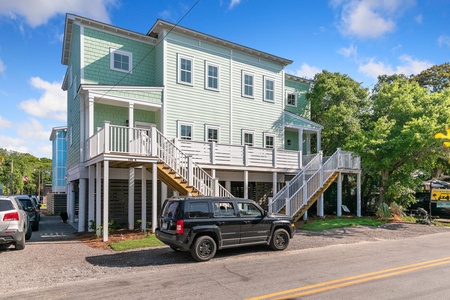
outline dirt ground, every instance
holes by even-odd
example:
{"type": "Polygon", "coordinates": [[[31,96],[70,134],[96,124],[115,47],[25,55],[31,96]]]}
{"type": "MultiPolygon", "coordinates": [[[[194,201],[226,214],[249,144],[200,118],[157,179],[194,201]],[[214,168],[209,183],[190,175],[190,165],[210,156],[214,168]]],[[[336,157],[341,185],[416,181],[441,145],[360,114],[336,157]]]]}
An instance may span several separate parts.
{"type": "Polygon", "coordinates": [[[93,248],[105,249],[109,249],[111,243],[112,243],[134,239],[139,239],[143,238],[148,234],[138,230],[130,230],[120,229],[115,231],[108,234],[108,241],[106,242],[103,241],[102,237],[98,237],[92,232],[88,232],[76,233],[77,238],[87,245],[93,248]]]}

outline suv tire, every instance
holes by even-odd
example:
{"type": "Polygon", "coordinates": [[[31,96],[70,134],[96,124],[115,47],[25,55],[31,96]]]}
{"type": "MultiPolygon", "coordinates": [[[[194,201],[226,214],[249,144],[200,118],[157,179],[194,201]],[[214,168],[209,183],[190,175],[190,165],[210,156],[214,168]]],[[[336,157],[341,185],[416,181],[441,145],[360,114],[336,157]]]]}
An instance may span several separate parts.
{"type": "Polygon", "coordinates": [[[272,236],[271,243],[270,241],[270,246],[273,250],[277,250],[278,251],[286,249],[288,246],[290,241],[290,237],[288,233],[285,229],[279,229],[275,230],[272,236]]]}
{"type": "Polygon", "coordinates": [[[191,249],[191,254],[192,256],[196,261],[203,262],[207,261],[213,258],[215,255],[217,248],[216,241],[215,243],[214,239],[209,236],[205,235],[206,236],[201,236],[196,239],[191,249]]]}

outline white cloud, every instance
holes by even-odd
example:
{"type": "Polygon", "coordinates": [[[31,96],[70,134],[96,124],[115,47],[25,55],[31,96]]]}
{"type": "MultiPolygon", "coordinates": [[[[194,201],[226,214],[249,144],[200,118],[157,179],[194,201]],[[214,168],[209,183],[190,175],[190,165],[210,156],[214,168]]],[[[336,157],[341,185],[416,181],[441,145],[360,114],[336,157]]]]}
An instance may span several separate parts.
{"type": "Polygon", "coordinates": [[[0,130],[7,128],[10,128],[12,125],[12,123],[8,120],[4,118],[1,115],[0,118],[0,130]]]}
{"type": "MultiPolygon", "coordinates": [[[[118,0],[60,0],[56,1],[52,0],[23,0],[19,1],[15,0],[2,0],[0,3],[0,15],[3,15],[13,20],[18,20],[17,16],[23,17],[28,25],[32,27],[36,27],[44,24],[48,22],[48,20],[57,14],[65,14],[69,12],[108,23],[110,22],[107,10],[107,6],[118,6],[118,0]]],[[[22,28],[22,25],[18,25],[22,28]]]]}
{"type": "Polygon", "coordinates": [[[300,69],[295,72],[296,76],[302,77],[310,79],[313,79],[316,74],[321,72],[322,70],[319,68],[312,66],[309,65],[305,63],[303,63],[300,69]]]}
{"type": "Polygon", "coordinates": [[[439,46],[443,46],[444,45],[450,47],[450,36],[445,35],[441,35],[440,37],[439,35],[438,42],[439,46]]]}
{"type": "Polygon", "coordinates": [[[415,4],[415,0],[347,0],[345,1],[331,1],[330,4],[336,8],[342,7],[340,25],[341,30],[345,34],[353,35],[364,38],[376,38],[393,31],[396,29],[396,23],[395,18],[399,17],[402,13],[402,11],[415,4]]]}
{"type": "Polygon", "coordinates": [[[357,47],[353,45],[351,45],[347,48],[343,47],[338,50],[338,54],[339,54],[347,58],[351,57],[356,58],[357,56],[357,47]]]}
{"type": "Polygon", "coordinates": [[[430,68],[433,64],[427,61],[421,61],[407,55],[403,55],[399,57],[399,65],[395,67],[384,63],[380,61],[377,61],[373,58],[368,62],[364,64],[360,64],[359,69],[360,72],[369,77],[375,79],[380,75],[404,74],[404,75],[408,76],[413,74],[417,74],[426,69],[430,68]]]}
{"type": "Polygon", "coordinates": [[[28,120],[17,124],[16,131],[19,137],[20,137],[24,140],[48,140],[50,136],[51,132],[50,131],[46,131],[43,126],[37,119],[33,118],[29,118],[28,120]]]}
{"type": "Polygon", "coordinates": [[[14,137],[14,138],[10,136],[0,135],[0,140],[2,141],[2,145],[1,148],[18,152],[23,153],[30,153],[29,149],[25,144],[23,139],[19,137],[14,137]]]}
{"type": "Polygon", "coordinates": [[[6,67],[2,60],[0,58],[0,74],[4,73],[4,72],[6,69],[6,67]]]}
{"type": "Polygon", "coordinates": [[[232,9],[236,6],[240,4],[241,0],[231,0],[231,2],[229,6],[229,9],[232,9]]]}
{"type": "Polygon", "coordinates": [[[31,85],[37,89],[44,91],[39,99],[30,99],[23,101],[19,103],[19,107],[26,112],[31,115],[43,118],[48,118],[57,120],[61,121],[65,121],[67,116],[66,114],[67,110],[66,98],[66,94],[61,88],[61,82],[55,82],[51,83],[43,80],[38,77],[33,77],[30,81],[31,85]]]}

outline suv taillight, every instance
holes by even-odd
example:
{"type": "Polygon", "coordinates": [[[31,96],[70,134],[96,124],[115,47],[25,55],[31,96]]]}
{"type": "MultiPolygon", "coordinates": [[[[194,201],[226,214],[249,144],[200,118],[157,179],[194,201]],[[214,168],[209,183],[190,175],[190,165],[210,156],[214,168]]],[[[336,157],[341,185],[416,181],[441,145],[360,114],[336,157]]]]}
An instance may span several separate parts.
{"type": "Polygon", "coordinates": [[[183,234],[184,232],[184,221],[182,220],[177,220],[176,225],[176,233],[179,234],[183,234]]]}
{"type": "Polygon", "coordinates": [[[3,218],[3,221],[19,221],[19,216],[18,212],[13,212],[11,213],[6,213],[3,218]]]}

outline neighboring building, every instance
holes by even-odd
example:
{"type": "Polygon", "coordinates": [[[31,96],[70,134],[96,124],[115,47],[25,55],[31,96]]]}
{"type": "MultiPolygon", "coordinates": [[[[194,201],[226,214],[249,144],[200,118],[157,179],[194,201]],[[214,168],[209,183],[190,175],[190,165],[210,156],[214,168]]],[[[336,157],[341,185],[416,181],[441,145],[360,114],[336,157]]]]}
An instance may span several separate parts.
{"type": "Polygon", "coordinates": [[[66,193],[66,174],[67,152],[66,138],[67,132],[67,126],[62,126],[60,127],[55,127],[53,128],[49,139],[52,143],[52,184],[51,193],[66,193]]]}
{"type": "MultiPolygon", "coordinates": [[[[292,61],[167,22],[158,19],[146,35],[74,15],[66,16],[62,61],[67,68],[62,88],[67,92],[68,113],[67,132],[67,175],[69,187],[68,202],[69,219],[75,220],[75,207],[79,207],[78,230],[83,232],[92,221],[103,226],[103,239],[108,240],[108,221],[112,219],[133,229],[139,219],[144,229],[148,219],[152,221],[152,228],[156,228],[156,216],[162,200],[173,195],[205,195],[236,196],[254,199],[270,210],[282,211],[299,217],[320,195],[329,184],[328,179],[340,178],[343,171],[356,174],[360,182],[359,158],[339,151],[327,161],[332,169],[326,169],[320,151],[321,126],[309,120],[309,104],[304,95],[310,88],[311,81],[284,73],[284,69],[292,61]]],[[[323,200],[318,206],[318,213],[323,215],[323,200]]]]}

